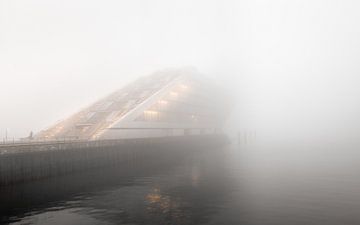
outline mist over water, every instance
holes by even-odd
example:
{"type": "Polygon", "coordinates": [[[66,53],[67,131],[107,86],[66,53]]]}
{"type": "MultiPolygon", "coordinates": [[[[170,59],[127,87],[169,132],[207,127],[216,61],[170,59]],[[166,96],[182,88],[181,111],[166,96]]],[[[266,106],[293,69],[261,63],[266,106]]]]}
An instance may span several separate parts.
{"type": "Polygon", "coordinates": [[[257,224],[359,224],[360,194],[359,164],[360,158],[360,75],[359,61],[360,53],[360,3],[356,1],[330,1],[320,0],[288,1],[284,0],[266,1],[169,0],[143,1],[46,1],[42,0],[20,1],[0,1],[0,140],[25,137],[32,131],[36,133],[140,77],[165,68],[180,68],[192,66],[224,88],[232,99],[232,108],[223,130],[231,140],[232,144],[216,149],[194,149],[193,154],[185,154],[176,163],[162,164],[155,168],[139,170],[127,176],[115,169],[72,175],[9,188],[0,188],[0,221],[16,224],[257,224]]]}
{"type": "Polygon", "coordinates": [[[215,224],[355,224],[360,221],[357,211],[360,198],[358,191],[360,184],[358,177],[358,162],[360,155],[355,148],[343,146],[320,146],[261,141],[249,138],[246,142],[243,138],[241,143],[221,148],[193,149],[190,154],[177,155],[176,161],[159,161],[157,166],[139,168],[130,173],[115,168],[89,172],[36,182],[11,188],[1,189],[2,202],[1,207],[3,214],[2,219],[13,224],[215,224]]]}

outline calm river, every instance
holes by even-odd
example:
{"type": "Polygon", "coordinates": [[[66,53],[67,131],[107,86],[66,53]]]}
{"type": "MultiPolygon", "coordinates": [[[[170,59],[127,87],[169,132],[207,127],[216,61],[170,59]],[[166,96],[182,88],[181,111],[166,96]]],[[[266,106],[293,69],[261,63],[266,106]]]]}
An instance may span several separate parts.
{"type": "Polygon", "coordinates": [[[180,157],[148,167],[128,172],[115,168],[84,173],[0,189],[0,223],[19,224],[62,224],[66,225],[97,224],[146,224],[153,225],[169,224],[173,225],[180,224],[269,225],[314,224],[319,225],[360,224],[360,155],[355,147],[330,144],[286,143],[252,143],[234,145],[213,149],[197,149],[180,157]]]}

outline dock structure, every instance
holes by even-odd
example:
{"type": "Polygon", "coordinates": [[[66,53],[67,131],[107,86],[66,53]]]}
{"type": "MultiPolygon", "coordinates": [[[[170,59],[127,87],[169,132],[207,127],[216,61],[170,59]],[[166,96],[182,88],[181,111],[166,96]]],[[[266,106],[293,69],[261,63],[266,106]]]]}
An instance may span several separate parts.
{"type": "Polygon", "coordinates": [[[63,140],[84,139],[88,140],[113,139],[145,138],[154,137],[177,136],[197,134],[209,134],[216,133],[220,128],[229,110],[229,103],[225,95],[225,91],[209,79],[195,70],[189,69],[180,69],[176,70],[166,70],[160,71],[148,76],[142,77],[132,83],[87,107],[74,115],[46,129],[35,135],[35,139],[44,140],[63,140]]]}
{"type": "Polygon", "coordinates": [[[220,146],[226,143],[227,140],[225,136],[217,134],[215,135],[181,136],[150,138],[89,141],[80,141],[37,143],[26,145],[8,146],[1,146],[0,151],[9,150],[0,154],[0,187],[6,185],[11,185],[48,178],[56,176],[88,170],[120,165],[122,168],[131,169],[144,164],[156,164],[159,159],[163,159],[169,157],[173,157],[189,148],[193,149],[220,146]]]}
{"type": "Polygon", "coordinates": [[[221,127],[229,110],[230,105],[224,91],[210,80],[206,78],[195,70],[182,69],[178,70],[164,70],[139,79],[73,115],[42,131],[25,141],[0,144],[0,186],[30,181],[83,170],[122,163],[141,163],[140,159],[150,160],[169,153],[177,146],[188,145],[211,145],[224,143],[226,139],[221,133],[221,127]]]}

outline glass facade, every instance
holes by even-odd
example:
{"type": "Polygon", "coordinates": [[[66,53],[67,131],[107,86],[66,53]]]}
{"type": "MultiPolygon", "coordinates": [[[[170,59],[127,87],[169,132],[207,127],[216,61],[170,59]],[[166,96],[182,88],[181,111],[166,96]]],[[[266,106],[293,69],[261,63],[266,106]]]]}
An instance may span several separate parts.
{"type": "MultiPolygon", "coordinates": [[[[69,118],[44,131],[40,132],[36,137],[43,138],[79,138],[83,139],[100,138],[111,129],[118,129],[125,128],[140,129],[143,125],[147,129],[160,127],[164,133],[170,135],[174,133],[191,133],[191,128],[200,128],[199,133],[205,133],[212,128],[219,126],[220,120],[223,116],[224,100],[218,89],[213,84],[197,74],[193,74],[179,70],[159,72],[149,76],[141,78],[129,85],[99,101],[69,118]],[[182,128],[187,126],[187,131],[182,128]],[[121,122],[127,120],[126,124],[121,122]],[[128,121],[128,117],[133,119],[128,121]]],[[[122,131],[119,135],[124,136],[125,131],[122,131]]]]}

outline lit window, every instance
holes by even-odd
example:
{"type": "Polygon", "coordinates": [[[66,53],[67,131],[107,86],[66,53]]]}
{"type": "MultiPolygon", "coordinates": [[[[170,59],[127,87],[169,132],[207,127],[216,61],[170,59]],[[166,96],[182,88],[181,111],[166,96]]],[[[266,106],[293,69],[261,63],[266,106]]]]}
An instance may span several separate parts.
{"type": "Polygon", "coordinates": [[[143,112],[146,114],[153,115],[155,115],[159,113],[156,111],[151,110],[147,110],[143,112]]]}
{"type": "Polygon", "coordinates": [[[170,92],[170,96],[171,95],[175,97],[179,95],[178,94],[177,92],[172,92],[174,91],[170,92]]]}
{"type": "Polygon", "coordinates": [[[156,111],[151,110],[148,110],[144,111],[144,117],[146,121],[154,121],[158,120],[158,114],[160,114],[156,111]]]}

